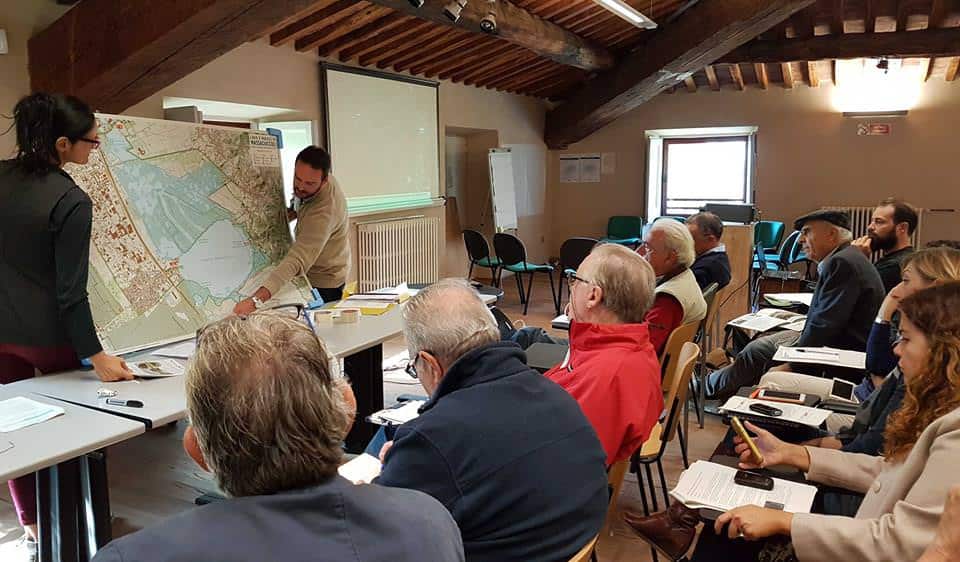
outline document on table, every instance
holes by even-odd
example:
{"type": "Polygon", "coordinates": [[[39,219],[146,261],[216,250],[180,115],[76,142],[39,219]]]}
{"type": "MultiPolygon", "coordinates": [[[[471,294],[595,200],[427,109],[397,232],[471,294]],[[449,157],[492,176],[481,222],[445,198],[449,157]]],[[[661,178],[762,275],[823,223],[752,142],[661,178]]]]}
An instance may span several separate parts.
{"type": "Polygon", "coordinates": [[[569,317],[565,314],[561,314],[552,320],[551,324],[554,329],[569,329],[570,323],[569,317]]]}
{"type": "Polygon", "coordinates": [[[670,494],[690,509],[707,508],[725,512],[737,507],[748,505],[756,505],[762,507],[770,507],[791,513],[809,513],[817,490],[814,486],[773,478],[774,486],[770,491],[739,485],[734,480],[737,469],[706,461],[696,461],[682,473],[677,485],[670,494]]]}
{"type": "Polygon", "coordinates": [[[782,346],[777,349],[773,360],[795,363],[809,363],[859,369],[865,369],[866,353],[825,347],[798,347],[782,346]]]}
{"type": "Polygon", "coordinates": [[[338,473],[343,477],[355,484],[371,483],[380,473],[382,469],[382,465],[378,458],[364,452],[338,468],[338,473]]]}
{"type": "Polygon", "coordinates": [[[773,294],[768,294],[764,295],[765,298],[770,297],[768,298],[794,303],[803,304],[809,307],[812,303],[813,293],[775,293],[773,294]]]}
{"type": "Polygon", "coordinates": [[[162,378],[183,375],[185,370],[182,364],[174,359],[168,358],[154,358],[148,357],[140,360],[127,362],[127,364],[136,377],[143,378],[162,378]]]}
{"type": "Polygon", "coordinates": [[[828,410],[813,408],[796,404],[782,403],[777,403],[773,406],[782,411],[782,416],[767,416],[748,408],[752,404],[762,404],[770,407],[770,402],[737,396],[728,399],[726,403],[720,408],[721,412],[738,413],[754,416],[764,417],[776,420],[782,420],[817,428],[833,413],[828,410]]]}
{"type": "Polygon", "coordinates": [[[759,332],[763,332],[780,327],[784,327],[797,321],[801,321],[805,320],[805,316],[778,309],[763,309],[755,313],[749,313],[729,321],[728,325],[734,326],[745,330],[749,330],[759,332]]]}
{"type": "Polygon", "coordinates": [[[196,348],[195,340],[191,339],[186,341],[162,347],[151,352],[152,355],[164,357],[169,357],[183,359],[188,359],[194,355],[196,348]]]}
{"type": "Polygon", "coordinates": [[[50,420],[65,413],[64,409],[60,407],[43,403],[23,397],[18,396],[0,401],[0,432],[10,432],[50,420]]]}
{"type": "Polygon", "coordinates": [[[419,416],[419,408],[426,402],[423,400],[411,400],[398,407],[384,409],[374,413],[369,416],[371,422],[383,425],[400,425],[416,418],[419,416]]]}

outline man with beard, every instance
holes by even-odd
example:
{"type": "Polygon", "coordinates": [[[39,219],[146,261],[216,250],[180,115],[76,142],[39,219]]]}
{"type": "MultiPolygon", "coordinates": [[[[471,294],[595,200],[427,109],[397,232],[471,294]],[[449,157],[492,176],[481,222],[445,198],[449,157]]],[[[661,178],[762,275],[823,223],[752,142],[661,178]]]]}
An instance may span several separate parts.
{"type": "Polygon", "coordinates": [[[891,197],[880,202],[873,214],[871,223],[868,227],[868,234],[854,241],[852,245],[862,251],[868,258],[875,252],[882,252],[883,256],[875,265],[887,293],[901,281],[901,261],[914,251],[910,239],[918,223],[918,215],[913,206],[891,197]]]}

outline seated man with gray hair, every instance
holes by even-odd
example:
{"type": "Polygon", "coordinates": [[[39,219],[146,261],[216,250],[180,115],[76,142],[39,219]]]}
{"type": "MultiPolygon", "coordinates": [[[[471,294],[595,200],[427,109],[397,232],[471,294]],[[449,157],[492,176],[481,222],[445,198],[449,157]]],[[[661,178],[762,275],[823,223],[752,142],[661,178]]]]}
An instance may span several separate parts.
{"type": "Polygon", "coordinates": [[[616,244],[600,244],[594,248],[570,278],[570,301],[567,308],[570,319],[570,347],[566,360],[547,372],[545,376],[559,384],[575,398],[594,427],[606,452],[608,466],[628,458],[647,440],[663,409],[660,366],[644,319],[652,303],[655,279],[651,266],[641,257],[626,247],[616,244]]]}
{"type": "Polygon", "coordinates": [[[473,288],[461,280],[443,280],[420,291],[403,305],[404,329],[412,368],[430,397],[417,418],[399,427],[393,441],[384,446],[383,470],[376,484],[421,490],[437,498],[452,514],[460,528],[466,558],[472,562],[536,561],[566,561],[598,533],[606,514],[608,499],[604,452],[594,430],[575,400],[563,389],[526,365],[523,351],[514,343],[501,342],[496,322],[473,288]]]}
{"type": "MultiPolygon", "coordinates": [[[[705,390],[707,397],[724,400],[736,394],[740,387],[757,384],[764,373],[773,366],[773,358],[779,346],[820,347],[826,346],[864,352],[871,327],[885,294],[879,273],[861,251],[851,245],[853,237],[849,229],[849,217],[845,212],[826,210],[811,213],[796,220],[795,229],[801,231],[799,242],[807,256],[818,263],[818,280],[802,333],[786,330],[752,340],[738,355],[733,364],[708,374],[705,390]]],[[[863,376],[863,370],[832,369],[827,371],[830,376],[846,378],[857,384],[863,376]]],[[[776,370],[821,374],[819,367],[812,373],[810,367],[792,366],[787,364],[778,366],[776,370]]]]}
{"type": "Polygon", "coordinates": [[[668,218],[655,220],[646,234],[638,251],[651,265],[658,279],[653,304],[646,317],[650,331],[650,337],[658,354],[662,354],[667,341],[674,329],[686,323],[700,321],[706,316],[707,306],[696,277],[690,269],[695,260],[694,242],[690,232],[685,224],[668,218]]]}
{"type": "Polygon", "coordinates": [[[196,353],[186,372],[187,399],[191,423],[184,436],[184,448],[202,469],[211,471],[229,499],[198,508],[111,543],[98,553],[94,561],[228,561],[235,562],[339,560],[364,561],[464,561],[458,528],[446,509],[429,495],[416,491],[353,484],[336,473],[343,460],[341,444],[353,418],[345,380],[332,374],[325,347],[308,327],[293,318],[265,311],[246,317],[231,316],[198,332],[196,353]]]}

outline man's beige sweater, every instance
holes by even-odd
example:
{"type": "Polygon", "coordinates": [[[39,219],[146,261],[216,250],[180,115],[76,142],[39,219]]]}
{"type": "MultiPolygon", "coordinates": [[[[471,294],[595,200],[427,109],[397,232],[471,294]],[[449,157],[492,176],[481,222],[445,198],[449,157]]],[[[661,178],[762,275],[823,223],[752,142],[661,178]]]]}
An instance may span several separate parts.
{"type": "Polygon", "coordinates": [[[299,210],[295,232],[295,240],[286,256],[268,277],[263,286],[274,296],[285,283],[299,274],[305,274],[314,288],[336,288],[345,284],[350,267],[350,250],[348,237],[349,225],[346,200],[336,180],[331,176],[327,184],[311,199],[303,203],[299,210]]]}

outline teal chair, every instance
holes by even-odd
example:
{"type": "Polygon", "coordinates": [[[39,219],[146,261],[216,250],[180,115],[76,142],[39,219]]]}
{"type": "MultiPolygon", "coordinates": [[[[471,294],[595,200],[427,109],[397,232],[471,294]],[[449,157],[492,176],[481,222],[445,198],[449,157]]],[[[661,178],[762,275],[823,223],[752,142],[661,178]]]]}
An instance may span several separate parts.
{"type": "MultiPolygon", "coordinates": [[[[494,236],[494,249],[501,263],[500,276],[504,270],[514,273],[521,302],[524,306],[523,314],[526,315],[532,290],[533,277],[537,273],[546,273],[550,281],[551,292],[556,314],[560,315],[560,304],[553,280],[553,266],[546,264],[536,264],[528,262],[524,245],[520,239],[510,234],[497,232],[494,236]],[[525,292],[521,278],[524,273],[529,274],[528,284],[525,292]]],[[[497,285],[501,282],[498,278],[497,285]]]]}
{"type": "Polygon", "coordinates": [[[760,221],[755,224],[754,237],[754,244],[760,243],[765,251],[775,252],[780,245],[784,235],[785,225],[783,222],[775,221],[760,221]]]}
{"type": "Polygon", "coordinates": [[[472,279],[472,271],[475,265],[491,269],[491,281],[496,287],[498,284],[498,271],[502,264],[497,257],[490,256],[489,247],[484,235],[476,230],[462,230],[462,234],[470,262],[467,279],[472,279]]]}
{"type": "Polygon", "coordinates": [[[642,240],[642,232],[644,221],[642,217],[636,216],[612,216],[608,219],[607,232],[606,237],[602,239],[603,242],[620,244],[635,247],[639,245],[642,240]]]}

